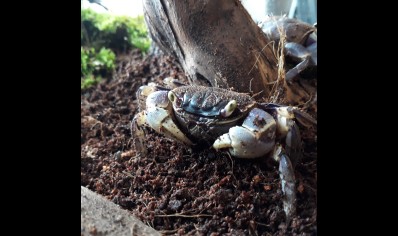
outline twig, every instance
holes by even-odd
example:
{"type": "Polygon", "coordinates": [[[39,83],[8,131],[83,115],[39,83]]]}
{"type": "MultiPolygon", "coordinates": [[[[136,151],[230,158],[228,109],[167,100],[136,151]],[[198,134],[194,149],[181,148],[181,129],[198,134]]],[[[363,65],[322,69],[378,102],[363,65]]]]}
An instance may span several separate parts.
{"type": "Polygon", "coordinates": [[[268,227],[270,227],[270,224],[266,224],[255,221],[256,224],[268,227]]]}
{"type": "Polygon", "coordinates": [[[256,60],[254,64],[248,73],[248,75],[249,75],[256,65],[259,59],[259,57],[260,57],[262,52],[272,41],[268,43],[261,49],[261,50],[258,54],[258,56],[256,56],[256,60]]]}
{"type": "MultiPolygon", "coordinates": [[[[249,90],[250,88],[250,93],[254,93],[253,92],[251,88],[252,84],[252,80],[255,78],[251,78],[253,79],[250,79],[249,86],[250,84],[249,90]]],[[[263,94],[263,90],[257,93],[252,95],[251,97],[253,98],[261,94],[262,92],[263,94]]]]}
{"type": "Polygon", "coordinates": [[[176,229],[172,230],[160,230],[159,232],[162,234],[173,234],[179,231],[177,230],[179,229],[176,229]]]}
{"type": "Polygon", "coordinates": [[[191,218],[207,217],[213,217],[213,215],[205,214],[190,215],[176,214],[170,214],[168,215],[155,215],[155,217],[176,217],[191,218]]]}
{"type": "MultiPolygon", "coordinates": [[[[234,178],[237,183],[238,181],[235,175],[234,174],[234,161],[229,152],[227,152],[229,158],[231,162],[231,171],[232,175],[234,178]]],[[[237,187],[236,185],[232,183],[233,186],[236,187],[237,187]]]]}
{"type": "Polygon", "coordinates": [[[134,178],[134,176],[126,171],[123,171],[122,173],[129,177],[134,178]]]}

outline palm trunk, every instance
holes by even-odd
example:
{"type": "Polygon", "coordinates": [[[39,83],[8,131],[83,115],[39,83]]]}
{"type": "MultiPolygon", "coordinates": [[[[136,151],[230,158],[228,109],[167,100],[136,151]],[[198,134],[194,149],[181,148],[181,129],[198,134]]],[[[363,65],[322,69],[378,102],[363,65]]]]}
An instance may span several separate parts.
{"type": "Polygon", "coordinates": [[[145,19],[154,42],[165,52],[177,57],[188,77],[191,84],[198,84],[223,88],[230,88],[240,92],[250,92],[254,94],[262,92],[262,96],[268,96],[272,86],[272,82],[276,80],[278,75],[277,58],[273,50],[273,46],[250,16],[239,0],[143,0],[145,19]]]}

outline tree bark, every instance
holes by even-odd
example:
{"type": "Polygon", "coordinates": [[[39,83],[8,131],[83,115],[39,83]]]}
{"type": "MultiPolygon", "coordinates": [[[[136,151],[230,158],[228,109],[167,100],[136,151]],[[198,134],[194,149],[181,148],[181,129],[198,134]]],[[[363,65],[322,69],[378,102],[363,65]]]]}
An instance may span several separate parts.
{"type": "Polygon", "coordinates": [[[269,95],[272,87],[272,82],[276,81],[278,77],[277,55],[273,50],[273,45],[258,26],[252,19],[246,10],[238,0],[143,0],[145,19],[154,42],[165,52],[173,55],[178,58],[189,79],[190,83],[225,88],[231,88],[236,91],[255,94],[261,92],[263,97],[269,95]]]}

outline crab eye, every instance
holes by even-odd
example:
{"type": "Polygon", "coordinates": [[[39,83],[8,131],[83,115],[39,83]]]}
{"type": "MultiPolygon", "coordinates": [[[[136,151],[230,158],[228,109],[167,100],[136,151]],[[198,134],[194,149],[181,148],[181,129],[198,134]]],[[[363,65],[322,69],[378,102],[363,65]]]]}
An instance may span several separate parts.
{"type": "Polygon", "coordinates": [[[175,106],[180,107],[182,102],[182,99],[177,96],[176,95],[174,92],[170,91],[168,93],[168,98],[175,106]]]}
{"type": "Polygon", "coordinates": [[[168,94],[168,99],[172,102],[173,102],[177,99],[176,98],[175,94],[171,91],[169,91],[168,94]]]}
{"type": "Polygon", "coordinates": [[[231,100],[222,110],[221,108],[220,115],[223,117],[229,117],[233,112],[236,108],[237,107],[237,103],[236,100],[231,100]]]}

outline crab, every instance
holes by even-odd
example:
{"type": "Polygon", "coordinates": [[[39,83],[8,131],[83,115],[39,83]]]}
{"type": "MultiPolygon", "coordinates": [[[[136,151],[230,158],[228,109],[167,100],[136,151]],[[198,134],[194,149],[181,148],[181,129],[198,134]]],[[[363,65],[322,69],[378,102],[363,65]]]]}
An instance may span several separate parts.
{"type": "Polygon", "coordinates": [[[307,68],[317,66],[317,24],[311,25],[296,19],[288,18],[284,16],[272,16],[266,18],[259,26],[267,37],[278,45],[280,40],[280,36],[281,30],[284,30],[286,37],[286,42],[284,46],[285,52],[285,56],[289,58],[297,64],[286,73],[285,79],[289,82],[300,73],[307,68]]]}
{"type": "Polygon", "coordinates": [[[293,165],[301,157],[301,141],[299,129],[295,121],[307,127],[317,123],[314,119],[297,108],[268,103],[258,103],[249,95],[225,89],[213,87],[182,85],[167,77],[166,83],[173,84],[170,90],[152,83],[147,86],[141,86],[137,92],[137,97],[146,104],[144,109],[133,118],[132,125],[133,134],[136,138],[135,143],[139,150],[145,151],[143,142],[144,134],[142,127],[148,126],[159,133],[190,146],[202,144],[208,145],[217,150],[229,152],[233,157],[250,159],[270,156],[279,162],[279,170],[282,183],[282,190],[284,194],[284,210],[288,218],[295,214],[295,181],[293,165]]]}

